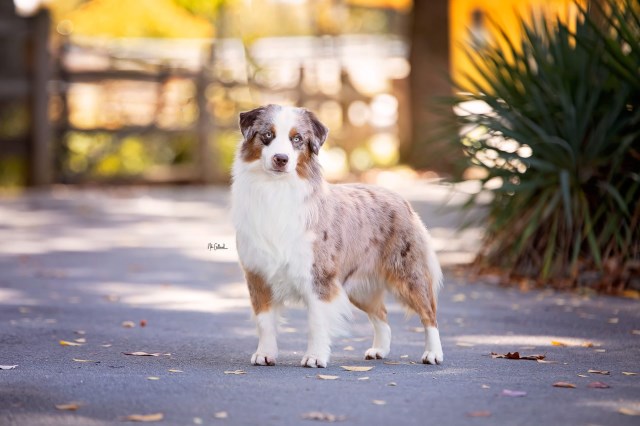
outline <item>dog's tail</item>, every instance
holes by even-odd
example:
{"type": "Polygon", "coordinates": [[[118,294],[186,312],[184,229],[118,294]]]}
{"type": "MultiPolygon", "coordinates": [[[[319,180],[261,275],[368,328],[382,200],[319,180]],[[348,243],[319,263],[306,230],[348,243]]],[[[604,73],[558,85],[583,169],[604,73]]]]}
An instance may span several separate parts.
{"type": "Polygon", "coordinates": [[[435,297],[437,297],[438,294],[443,285],[443,273],[435,251],[434,244],[430,234],[426,228],[424,228],[425,242],[426,242],[425,247],[426,259],[429,276],[435,297]]]}

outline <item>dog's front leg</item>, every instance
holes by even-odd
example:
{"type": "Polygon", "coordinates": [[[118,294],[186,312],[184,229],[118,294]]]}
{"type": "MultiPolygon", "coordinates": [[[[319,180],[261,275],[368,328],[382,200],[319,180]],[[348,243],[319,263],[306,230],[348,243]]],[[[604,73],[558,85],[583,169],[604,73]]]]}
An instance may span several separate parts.
{"type": "Polygon", "coordinates": [[[256,352],[252,355],[251,362],[254,365],[275,365],[278,353],[276,336],[277,324],[277,313],[273,301],[271,289],[261,275],[247,270],[245,270],[245,274],[247,282],[258,331],[259,342],[256,352]]]}
{"type": "Polygon", "coordinates": [[[308,302],[308,325],[309,329],[307,350],[301,362],[301,366],[315,368],[325,368],[328,363],[331,350],[330,325],[331,319],[328,315],[332,315],[330,302],[325,302],[314,298],[308,302]]]}

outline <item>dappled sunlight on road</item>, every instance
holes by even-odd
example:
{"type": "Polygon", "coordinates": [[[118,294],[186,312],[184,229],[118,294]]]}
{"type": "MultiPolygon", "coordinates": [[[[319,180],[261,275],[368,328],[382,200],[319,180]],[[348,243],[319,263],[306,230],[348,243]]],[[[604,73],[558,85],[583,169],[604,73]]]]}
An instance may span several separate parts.
{"type": "Polygon", "coordinates": [[[105,295],[121,303],[136,307],[157,310],[178,310],[217,313],[240,309],[248,313],[250,309],[249,297],[245,282],[237,282],[225,285],[223,290],[205,287],[197,289],[161,284],[143,284],[137,283],[134,287],[129,283],[106,283],[90,290],[100,295],[105,295]]]}

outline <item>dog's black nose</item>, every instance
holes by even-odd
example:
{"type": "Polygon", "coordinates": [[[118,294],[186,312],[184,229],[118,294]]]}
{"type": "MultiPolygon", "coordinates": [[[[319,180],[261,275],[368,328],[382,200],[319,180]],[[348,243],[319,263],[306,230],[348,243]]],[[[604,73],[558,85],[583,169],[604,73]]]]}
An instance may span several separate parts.
{"type": "Polygon", "coordinates": [[[275,154],[273,157],[273,162],[276,167],[281,168],[285,166],[288,162],[288,156],[284,154],[275,154]]]}

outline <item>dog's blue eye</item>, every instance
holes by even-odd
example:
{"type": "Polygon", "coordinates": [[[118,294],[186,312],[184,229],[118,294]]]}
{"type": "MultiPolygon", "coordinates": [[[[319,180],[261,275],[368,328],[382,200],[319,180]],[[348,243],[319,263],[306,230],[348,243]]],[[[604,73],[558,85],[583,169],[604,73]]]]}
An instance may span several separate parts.
{"type": "Polygon", "coordinates": [[[296,135],[295,137],[294,135],[293,142],[297,142],[296,143],[301,141],[302,140],[300,136],[301,135],[296,135]]]}
{"type": "Polygon", "coordinates": [[[273,135],[271,131],[270,133],[269,131],[265,133],[264,132],[264,137],[268,139],[271,139],[273,135]]]}

